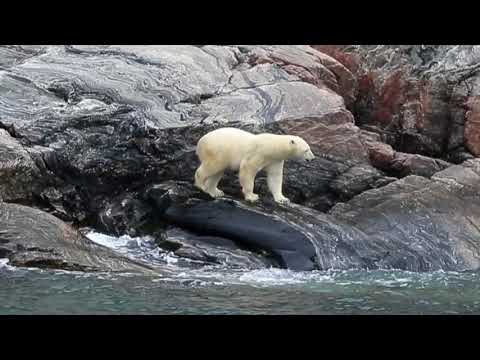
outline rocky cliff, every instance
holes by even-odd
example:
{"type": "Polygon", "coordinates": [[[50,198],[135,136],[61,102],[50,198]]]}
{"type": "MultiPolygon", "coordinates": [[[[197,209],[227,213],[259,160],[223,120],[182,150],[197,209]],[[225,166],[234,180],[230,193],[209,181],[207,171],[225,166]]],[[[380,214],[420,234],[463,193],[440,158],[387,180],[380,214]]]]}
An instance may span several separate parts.
{"type": "MultiPolygon", "coordinates": [[[[417,271],[478,269],[480,260],[480,200],[478,196],[480,171],[480,142],[476,125],[480,51],[477,46],[313,46],[0,46],[0,189],[1,207],[0,253],[14,260],[23,249],[17,242],[30,238],[28,247],[63,252],[79,234],[61,238],[54,234],[40,240],[20,231],[25,225],[18,210],[30,216],[32,229],[46,227],[34,220],[37,216],[73,233],[75,227],[87,227],[115,235],[153,235],[160,248],[204,262],[249,267],[279,266],[298,270],[366,268],[396,268],[417,271]],[[286,163],[283,193],[296,203],[290,207],[274,204],[267,192],[264,176],[258,176],[256,193],[265,194],[258,205],[243,203],[235,173],[226,176],[220,185],[228,197],[214,201],[190,186],[198,161],[194,152],[197,140],[209,130],[226,125],[243,128],[256,133],[264,131],[300,135],[308,141],[318,158],[309,164],[286,163]]],[[[28,264],[58,268],[70,268],[62,263],[77,263],[86,269],[95,264],[70,258],[59,261],[36,261],[38,250],[31,252],[28,264]]],[[[82,237],[83,250],[96,255],[104,264],[117,254],[98,250],[82,237]]]]}

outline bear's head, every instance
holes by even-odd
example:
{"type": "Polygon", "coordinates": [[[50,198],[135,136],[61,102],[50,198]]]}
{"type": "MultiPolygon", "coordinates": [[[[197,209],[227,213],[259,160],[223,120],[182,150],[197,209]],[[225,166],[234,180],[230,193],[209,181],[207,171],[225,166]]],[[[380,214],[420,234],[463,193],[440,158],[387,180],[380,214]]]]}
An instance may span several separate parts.
{"type": "Polygon", "coordinates": [[[292,158],[297,160],[312,161],[315,157],[310,148],[310,147],[307,142],[300,137],[296,136],[291,136],[289,140],[289,144],[292,149],[292,158]]]}

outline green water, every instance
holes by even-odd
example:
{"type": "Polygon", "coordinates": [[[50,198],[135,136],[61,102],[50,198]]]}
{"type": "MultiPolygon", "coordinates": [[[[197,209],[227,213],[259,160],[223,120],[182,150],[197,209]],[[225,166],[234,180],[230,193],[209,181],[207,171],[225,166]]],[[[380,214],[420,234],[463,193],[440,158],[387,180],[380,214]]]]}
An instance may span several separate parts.
{"type": "Polygon", "coordinates": [[[480,274],[441,273],[419,274],[404,272],[368,271],[298,273],[282,270],[233,271],[229,270],[209,269],[181,272],[169,278],[120,275],[94,275],[9,268],[5,265],[0,271],[0,314],[480,314],[480,274]]]}

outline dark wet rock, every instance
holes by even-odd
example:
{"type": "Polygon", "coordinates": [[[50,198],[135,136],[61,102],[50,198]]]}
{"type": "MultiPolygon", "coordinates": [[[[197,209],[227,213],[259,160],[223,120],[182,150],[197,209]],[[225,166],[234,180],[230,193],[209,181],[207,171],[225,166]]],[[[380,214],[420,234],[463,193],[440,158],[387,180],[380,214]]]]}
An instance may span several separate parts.
{"type": "Polygon", "coordinates": [[[151,266],[125,258],[116,254],[109,249],[94,243],[77,231],[55,217],[39,210],[20,205],[0,202],[0,257],[9,259],[11,264],[15,266],[80,271],[118,271],[151,272],[151,266]]]}
{"type": "MultiPolygon", "coordinates": [[[[337,203],[327,215],[299,205],[281,206],[265,199],[253,206],[242,201],[225,198],[213,200],[196,191],[190,184],[170,183],[155,186],[148,192],[157,205],[157,212],[163,220],[173,225],[187,229],[200,237],[227,238],[237,246],[250,248],[254,252],[267,252],[277,261],[279,266],[296,270],[321,269],[400,269],[412,271],[433,271],[438,270],[453,271],[476,270],[480,267],[480,243],[476,240],[480,223],[480,198],[477,191],[480,178],[480,164],[477,160],[448,168],[433,175],[431,179],[412,175],[379,188],[366,191],[345,203],[337,203]]],[[[222,246],[227,249],[232,245],[228,243],[222,246]]]]}
{"type": "Polygon", "coordinates": [[[269,259],[267,254],[257,254],[242,248],[233,241],[229,239],[217,236],[204,236],[176,228],[173,228],[166,231],[162,237],[157,243],[161,248],[171,251],[177,256],[197,261],[203,264],[218,265],[224,265],[232,268],[255,269],[269,267],[278,265],[273,259],[269,259]]]}
{"type": "Polygon", "coordinates": [[[340,199],[350,199],[354,196],[367,190],[383,186],[398,179],[391,177],[387,177],[380,171],[368,165],[363,165],[359,166],[354,166],[333,180],[330,186],[333,192],[338,194],[340,199]]]}
{"type": "Polygon", "coordinates": [[[142,198],[137,192],[132,192],[127,194],[112,198],[110,201],[105,201],[104,206],[100,211],[96,220],[95,228],[106,233],[112,234],[116,236],[127,234],[132,237],[148,234],[152,229],[148,226],[153,223],[153,210],[149,203],[142,198]]]}
{"type": "Polygon", "coordinates": [[[378,263],[383,267],[392,267],[415,271],[448,270],[477,270],[480,265],[480,242],[478,242],[480,218],[480,198],[478,194],[478,186],[480,178],[480,162],[476,160],[459,165],[452,166],[433,175],[430,180],[420,176],[409,176],[379,189],[371,190],[365,192],[346,203],[337,205],[331,209],[330,214],[358,229],[370,239],[369,247],[373,248],[382,244],[386,247],[377,253],[384,251],[385,257],[378,263]]]}
{"type": "Polygon", "coordinates": [[[219,200],[215,201],[207,200],[203,194],[197,195],[198,191],[194,190],[190,184],[180,184],[168,183],[152,187],[148,193],[157,206],[157,210],[163,219],[172,224],[194,232],[197,236],[202,236],[228,239],[240,247],[254,251],[265,251],[279,263],[281,267],[299,270],[313,270],[315,266],[315,249],[307,237],[300,231],[284,222],[279,221],[260,212],[251,210],[235,201],[219,200]]]}

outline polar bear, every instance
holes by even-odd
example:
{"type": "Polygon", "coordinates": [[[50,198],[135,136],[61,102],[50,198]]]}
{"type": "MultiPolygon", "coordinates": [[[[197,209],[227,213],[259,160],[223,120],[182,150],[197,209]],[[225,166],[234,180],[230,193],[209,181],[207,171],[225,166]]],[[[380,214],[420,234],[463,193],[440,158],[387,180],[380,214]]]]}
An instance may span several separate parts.
{"type": "Polygon", "coordinates": [[[306,141],[297,136],[269,134],[270,133],[254,134],[235,128],[221,128],[212,131],[203,136],[198,142],[196,151],[201,163],[195,174],[195,186],[215,198],[225,195],[217,186],[225,170],[239,171],[239,178],[245,200],[252,202],[258,201],[259,196],[253,192],[256,174],[264,168],[267,173],[267,181],[268,187],[276,202],[284,204],[289,202],[288,198],[284,197],[282,193],[283,171],[284,161],[293,159],[309,161],[313,160],[315,157],[306,141]]]}

